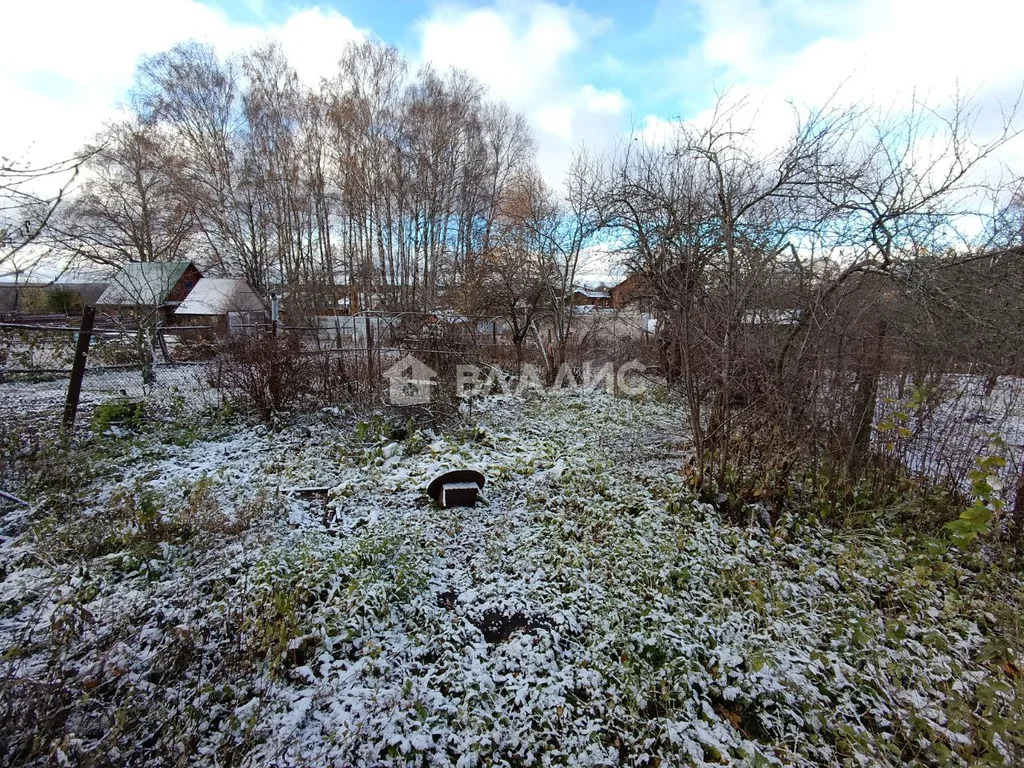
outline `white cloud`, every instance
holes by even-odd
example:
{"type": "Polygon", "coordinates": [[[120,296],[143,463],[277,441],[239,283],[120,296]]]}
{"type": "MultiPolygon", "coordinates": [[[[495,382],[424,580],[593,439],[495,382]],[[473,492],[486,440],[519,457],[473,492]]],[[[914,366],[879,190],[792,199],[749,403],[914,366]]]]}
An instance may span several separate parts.
{"type": "Polygon", "coordinates": [[[542,93],[561,77],[561,67],[566,57],[578,47],[580,40],[571,10],[544,3],[471,9],[455,6],[441,7],[429,18],[421,23],[421,58],[432,63],[439,69],[454,67],[466,70],[489,86],[494,96],[520,106],[536,103],[542,93]]]}
{"type": "MultiPolygon", "coordinates": [[[[981,112],[976,126],[982,139],[1000,126],[1001,110],[1017,97],[1024,79],[1024,57],[1019,56],[1018,32],[1024,25],[1024,3],[975,0],[967,7],[951,0],[837,0],[828,4],[827,14],[818,0],[701,0],[698,43],[676,60],[668,81],[682,84],[676,95],[709,108],[709,86],[728,90],[730,101],[745,100],[745,108],[737,118],[737,125],[754,127],[757,142],[765,147],[784,140],[792,124],[791,104],[818,108],[834,97],[835,104],[873,107],[899,115],[914,98],[941,107],[956,93],[972,95],[981,112]]],[[[642,135],[664,134],[663,115],[647,115],[642,135]]],[[[1002,160],[1024,159],[1022,140],[1004,150],[1002,160]]],[[[711,117],[707,109],[687,116],[696,123],[711,117]]]]}
{"type": "Polygon", "coordinates": [[[639,126],[634,129],[635,136],[646,143],[656,146],[663,146],[669,142],[673,134],[676,125],[674,121],[654,115],[646,115],[639,126]]]}
{"type": "Polygon", "coordinates": [[[581,90],[583,101],[586,107],[590,112],[617,115],[625,112],[628,102],[619,90],[600,90],[587,83],[581,90]]]}
{"type": "Polygon", "coordinates": [[[302,79],[310,85],[318,84],[320,78],[334,75],[342,52],[348,42],[365,38],[367,32],[356,27],[351,20],[332,9],[323,10],[319,6],[294,12],[281,26],[257,31],[259,35],[279,40],[290,63],[302,79]]]}
{"type": "Polygon", "coordinates": [[[573,112],[569,106],[562,104],[555,104],[538,109],[531,114],[533,122],[540,127],[542,131],[569,143],[573,136],[572,132],[573,112]]]}
{"type": "Polygon", "coordinates": [[[702,47],[704,57],[711,65],[724,65],[731,72],[741,75],[750,74],[764,55],[769,42],[771,19],[759,0],[702,0],[701,4],[705,21],[704,37],[702,47]]]}
{"type": "MultiPolygon", "coordinates": [[[[946,113],[954,95],[966,96],[972,101],[974,138],[981,143],[993,139],[1001,130],[1005,111],[1019,99],[1024,81],[1024,57],[1019,56],[1019,31],[1024,25],[1024,3],[975,0],[968,6],[943,0],[840,0],[826,5],[816,0],[702,0],[701,35],[696,45],[675,61],[674,82],[703,84],[699,102],[693,91],[677,90],[677,95],[705,108],[685,116],[696,125],[706,124],[713,116],[707,92],[712,84],[727,94],[726,104],[743,104],[734,114],[735,127],[752,131],[747,139],[760,150],[781,145],[789,136],[793,123],[793,107],[820,108],[831,100],[836,106],[865,107],[900,121],[915,100],[946,113]]],[[[971,183],[997,185],[1008,170],[1024,173],[1024,137],[1019,137],[973,169],[971,183]]],[[[935,159],[948,154],[948,143],[937,121],[926,123],[906,161],[922,170],[932,168],[935,159]]],[[[647,114],[635,132],[638,139],[655,144],[664,143],[673,125],[661,115],[647,114]]],[[[970,205],[990,205],[989,197],[975,188],[962,191],[970,205]]],[[[981,221],[963,216],[958,223],[966,235],[978,232],[981,221]]],[[[1024,125],[1024,110],[1018,110],[1017,126],[1024,125]]],[[[946,166],[940,163],[931,172],[939,175],[946,166]]]]}
{"type": "Polygon", "coordinates": [[[183,40],[194,39],[213,44],[223,55],[236,52],[267,39],[277,39],[300,76],[310,84],[333,71],[345,43],[365,34],[337,11],[312,7],[294,13],[281,24],[261,26],[231,22],[223,12],[195,0],[167,0],[143,3],[136,0],[105,0],[90,3],[55,0],[38,0],[32,3],[15,3],[4,9],[4,25],[9,30],[29,30],[33,33],[6,35],[0,50],[0,99],[6,115],[18,118],[0,121],[0,154],[44,162],[71,155],[111,117],[130,86],[136,64],[142,56],[162,51],[183,40]]]}
{"type": "Polygon", "coordinates": [[[847,0],[829,4],[827,15],[818,0],[703,0],[701,64],[727,82],[811,104],[821,104],[841,83],[846,100],[896,105],[915,91],[937,97],[951,94],[958,82],[963,88],[987,91],[1024,80],[1024,60],[1019,53],[1019,31],[1024,25],[1024,3],[1001,0],[972,0],[968,7],[958,0],[847,0]]]}
{"type": "MultiPolygon", "coordinates": [[[[959,0],[705,0],[698,0],[699,18],[685,11],[656,17],[664,41],[696,40],[670,68],[652,52],[628,58],[613,46],[591,45],[608,23],[559,0],[498,0],[486,7],[440,4],[416,25],[419,61],[463,68],[488,85],[492,94],[525,113],[536,131],[541,167],[549,180],[558,183],[572,150],[581,143],[603,147],[623,133],[632,105],[663,96],[668,87],[689,100],[712,83],[736,85],[736,95],[747,94],[760,111],[758,122],[767,130],[782,124],[786,100],[819,105],[842,83],[844,101],[899,106],[914,88],[935,100],[952,92],[956,82],[991,105],[997,95],[1014,96],[1024,80],[1024,62],[1017,39],[1024,24],[1024,3],[1001,0],[973,0],[967,9],[959,0]],[[643,81],[624,93],[593,79],[595,69],[629,79],[644,71],[643,81]]],[[[319,5],[294,11],[278,25],[239,24],[200,0],[93,0],[38,0],[8,4],[2,17],[8,33],[0,50],[0,99],[6,119],[0,121],[0,153],[49,161],[72,153],[110,117],[128,89],[139,58],[193,37],[212,43],[223,53],[230,53],[275,37],[302,78],[310,84],[333,71],[345,43],[366,33],[337,11],[319,5]]],[[[652,118],[638,121],[647,132],[664,127],[652,118]]],[[[617,13],[638,12],[623,6],[617,13]]],[[[992,124],[991,114],[980,125],[992,124]]]]}
{"type": "Polygon", "coordinates": [[[573,150],[582,142],[600,143],[618,135],[628,102],[620,92],[581,83],[573,59],[591,38],[606,28],[606,23],[570,6],[561,6],[540,0],[518,3],[499,0],[495,5],[479,9],[454,4],[437,7],[420,25],[420,59],[442,70],[451,67],[464,69],[488,86],[491,97],[504,100],[525,114],[534,129],[538,146],[538,165],[549,182],[558,187],[573,150]]]}

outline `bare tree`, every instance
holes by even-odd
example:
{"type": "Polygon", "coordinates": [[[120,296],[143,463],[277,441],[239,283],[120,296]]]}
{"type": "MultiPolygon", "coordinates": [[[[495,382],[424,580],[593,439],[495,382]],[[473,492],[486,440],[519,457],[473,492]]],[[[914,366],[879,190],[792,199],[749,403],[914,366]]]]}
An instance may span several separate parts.
{"type": "Polygon", "coordinates": [[[36,165],[0,156],[0,274],[20,276],[39,264],[50,252],[44,237],[53,218],[59,209],[82,166],[89,156],[89,152],[84,152],[72,158],[47,165],[36,165]]]}
{"type": "Polygon", "coordinates": [[[846,114],[822,110],[797,118],[792,136],[777,149],[762,149],[755,139],[742,102],[731,104],[723,97],[705,125],[679,124],[669,142],[660,147],[633,140],[624,147],[611,174],[606,200],[611,222],[626,248],[629,268],[643,276],[658,300],[665,321],[660,332],[669,376],[682,384],[689,404],[689,426],[694,438],[698,478],[712,470],[720,483],[732,457],[728,437],[735,432],[738,404],[750,398],[762,373],[742,360],[738,350],[744,318],[762,301],[763,288],[786,270],[786,258],[796,241],[814,223],[813,184],[824,157],[835,142],[846,114]]]}
{"type": "Polygon", "coordinates": [[[237,60],[220,61],[211,47],[190,42],[142,61],[133,98],[143,121],[166,126],[171,137],[170,150],[183,160],[177,182],[179,193],[193,202],[199,234],[217,269],[225,273],[240,272],[256,288],[267,285],[269,273],[271,217],[267,209],[266,191],[254,166],[254,149],[246,147],[247,128],[245,111],[240,94],[239,66],[237,60]]]}
{"type": "Polygon", "coordinates": [[[99,136],[86,166],[89,176],[65,211],[53,221],[53,233],[63,247],[76,255],[98,264],[116,266],[131,262],[170,261],[188,257],[195,232],[195,216],[191,201],[175,186],[175,178],[180,172],[181,161],[165,150],[165,137],[161,136],[157,127],[134,121],[124,121],[110,124],[99,136]]]}
{"type": "Polygon", "coordinates": [[[353,307],[375,304],[394,309],[430,309],[460,282],[472,279],[477,257],[489,249],[496,215],[518,176],[532,163],[533,145],[524,119],[504,105],[487,102],[483,86],[463,72],[437,73],[426,67],[411,77],[407,63],[396,49],[371,40],[349,45],[341,54],[337,75],[313,90],[303,87],[278,46],[267,45],[222,61],[209,46],[189,43],[143,60],[131,98],[138,117],[131,125],[111,129],[100,175],[80,201],[75,248],[97,260],[173,258],[176,240],[167,233],[187,233],[180,246],[192,245],[205,267],[226,274],[243,274],[257,289],[282,281],[294,287],[292,307],[308,296],[310,312],[326,301],[336,306],[344,291],[353,307]],[[159,206],[149,204],[166,188],[170,192],[159,206]]]}
{"type": "MultiPolygon", "coordinates": [[[[1021,132],[1015,125],[1016,105],[1003,115],[1003,122],[994,135],[979,140],[974,129],[977,108],[958,95],[943,109],[932,109],[916,99],[899,114],[862,112],[844,133],[844,140],[830,147],[829,161],[820,165],[814,191],[825,214],[815,235],[823,249],[844,254],[844,264],[810,302],[779,359],[781,371],[796,343],[833,311],[836,295],[848,290],[850,281],[895,295],[920,294],[923,277],[931,273],[935,254],[958,253],[968,260],[977,250],[986,251],[991,241],[978,242],[972,231],[986,232],[985,191],[989,188],[982,167],[998,151],[1021,132]],[[864,280],[871,275],[885,276],[885,280],[864,280]]],[[[874,303],[880,313],[873,328],[863,334],[856,369],[855,395],[846,425],[840,428],[840,447],[847,480],[856,484],[867,465],[889,322],[884,309],[890,302],[874,303]]]]}
{"type": "Polygon", "coordinates": [[[517,368],[521,368],[524,357],[524,345],[534,329],[538,317],[545,311],[552,289],[552,260],[543,257],[545,244],[531,226],[537,203],[532,196],[546,194],[542,182],[530,174],[519,181],[518,192],[509,192],[496,211],[487,240],[489,247],[481,253],[473,274],[476,279],[467,281],[463,288],[467,295],[465,302],[473,311],[491,314],[507,322],[516,354],[517,368]]]}
{"type": "Polygon", "coordinates": [[[575,154],[566,175],[563,197],[559,199],[539,181],[530,197],[531,205],[524,218],[524,224],[532,234],[539,256],[544,261],[544,273],[548,282],[547,305],[554,339],[545,357],[552,377],[566,359],[567,349],[573,332],[574,320],[572,296],[580,269],[585,264],[590,250],[596,247],[605,225],[602,194],[604,177],[601,159],[582,149],[575,154]]]}

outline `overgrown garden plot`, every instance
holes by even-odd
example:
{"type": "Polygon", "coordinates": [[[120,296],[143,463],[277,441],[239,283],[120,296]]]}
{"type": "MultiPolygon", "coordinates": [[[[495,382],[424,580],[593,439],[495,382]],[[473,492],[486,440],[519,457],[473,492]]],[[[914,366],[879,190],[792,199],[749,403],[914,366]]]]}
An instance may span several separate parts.
{"type": "Polygon", "coordinates": [[[394,416],[331,409],[270,428],[227,413],[179,414],[152,427],[115,426],[90,443],[89,460],[36,479],[28,512],[11,509],[5,520],[0,630],[4,652],[5,760],[16,764],[247,765],[699,765],[1016,764],[1021,754],[1020,580],[979,551],[959,552],[915,531],[901,531],[887,513],[820,519],[799,508],[768,523],[755,507],[723,516],[714,500],[695,500],[678,470],[686,457],[678,405],[601,397],[489,398],[444,426],[401,425],[394,416]],[[437,470],[467,464],[487,473],[486,502],[472,510],[437,510],[422,491],[437,470]]]}

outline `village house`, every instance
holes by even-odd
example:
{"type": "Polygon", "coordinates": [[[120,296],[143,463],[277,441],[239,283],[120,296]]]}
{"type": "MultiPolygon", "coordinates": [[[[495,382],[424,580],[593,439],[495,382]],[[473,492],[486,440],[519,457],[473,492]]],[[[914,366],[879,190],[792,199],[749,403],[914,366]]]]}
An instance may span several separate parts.
{"type": "Polygon", "coordinates": [[[201,277],[173,312],[173,316],[177,324],[187,326],[209,326],[214,337],[224,337],[230,333],[261,324],[266,320],[266,306],[263,300],[245,280],[239,279],[201,277]]]}
{"type": "Polygon", "coordinates": [[[649,289],[648,279],[640,273],[633,273],[617,284],[608,288],[602,286],[592,289],[584,287],[577,287],[572,294],[572,306],[577,307],[589,307],[593,309],[607,309],[620,310],[631,304],[639,305],[642,310],[649,311],[651,293],[649,289]]]}
{"type": "Polygon", "coordinates": [[[63,314],[68,315],[80,313],[84,306],[94,304],[107,287],[107,283],[68,283],[62,282],[48,283],[31,282],[27,283],[0,283],[0,315],[53,314],[63,314]]]}
{"type": "Polygon", "coordinates": [[[117,317],[139,319],[156,315],[163,325],[173,325],[173,313],[202,278],[200,271],[189,261],[173,262],[143,262],[127,264],[112,278],[110,284],[96,302],[97,308],[106,315],[117,317]]]}
{"type": "MultiPolygon", "coordinates": [[[[630,303],[650,304],[651,293],[648,280],[644,275],[635,272],[616,285],[609,289],[609,293],[611,300],[611,306],[615,309],[621,309],[630,303]]],[[[649,307],[644,306],[643,309],[649,311],[649,307]]]]}
{"type": "Polygon", "coordinates": [[[576,288],[573,293],[571,299],[572,306],[577,307],[590,307],[594,309],[608,309],[612,308],[612,300],[608,291],[604,290],[594,290],[582,288],[576,288]]]}

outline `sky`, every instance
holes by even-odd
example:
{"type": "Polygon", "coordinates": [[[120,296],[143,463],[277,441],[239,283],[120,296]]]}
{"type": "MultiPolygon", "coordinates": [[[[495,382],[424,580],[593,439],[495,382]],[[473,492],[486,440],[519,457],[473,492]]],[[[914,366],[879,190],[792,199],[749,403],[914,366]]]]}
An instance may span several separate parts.
{"type": "Polygon", "coordinates": [[[576,146],[604,147],[635,131],[656,131],[666,120],[699,118],[722,89],[749,95],[766,122],[790,101],[811,106],[824,103],[840,84],[843,101],[888,106],[907,102],[911,92],[941,100],[959,87],[993,112],[1016,96],[1024,82],[1024,61],[1018,38],[1024,26],[1024,3],[1019,0],[701,0],[583,0],[571,4],[541,0],[470,2],[328,0],[314,4],[296,0],[6,0],[0,13],[8,33],[0,50],[0,155],[40,162],[66,157],[94,135],[124,99],[139,59],[191,38],[212,43],[226,55],[272,38],[278,40],[302,78],[312,84],[332,73],[345,42],[372,35],[397,47],[415,64],[465,68],[488,86],[491,94],[524,112],[534,129],[542,173],[556,184],[576,146]]]}

